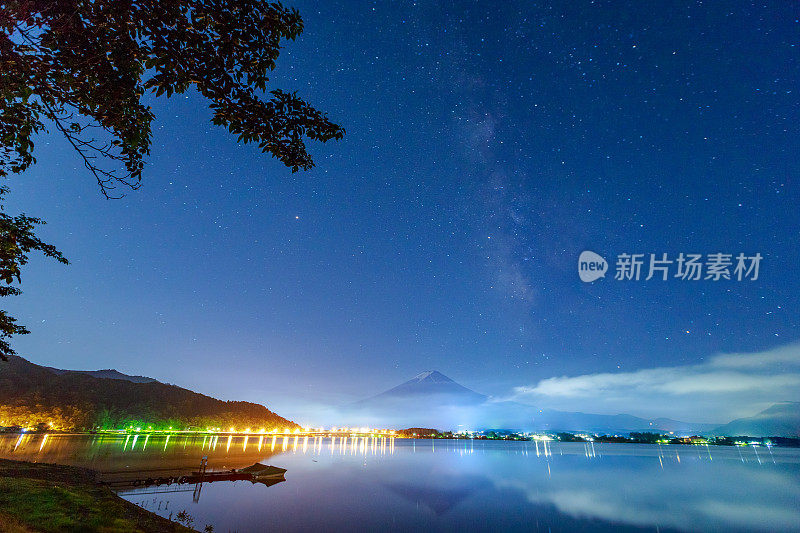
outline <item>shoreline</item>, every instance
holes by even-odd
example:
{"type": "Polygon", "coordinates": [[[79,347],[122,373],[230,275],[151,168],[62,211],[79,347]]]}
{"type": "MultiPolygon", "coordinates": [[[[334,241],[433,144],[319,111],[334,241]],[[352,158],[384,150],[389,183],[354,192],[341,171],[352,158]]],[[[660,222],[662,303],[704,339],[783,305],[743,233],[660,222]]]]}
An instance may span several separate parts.
{"type": "Polygon", "coordinates": [[[69,530],[93,531],[158,532],[191,532],[195,530],[157,515],[121,498],[109,488],[97,482],[98,473],[89,469],[55,464],[39,463],[0,459],[0,521],[3,525],[0,530],[17,533],[36,531],[46,532],[69,530]]]}
{"type": "Polygon", "coordinates": [[[471,436],[442,432],[435,434],[406,434],[401,430],[394,430],[390,433],[326,432],[288,432],[284,433],[236,432],[227,431],[213,432],[186,430],[144,430],[140,431],[118,430],[84,431],[0,431],[0,436],[7,435],[23,436],[27,435],[48,437],[64,436],[125,437],[144,435],[149,436],[180,436],[246,438],[269,437],[291,438],[312,436],[325,438],[340,437],[432,440],[527,441],[545,440],[553,442],[584,442],[630,444],[653,444],[695,446],[765,446],[795,448],[800,448],[800,436],[773,436],[765,437],[742,435],[718,436],[703,435],[685,436],[677,436],[653,432],[652,436],[660,436],[664,439],[654,440],[650,439],[644,440],[616,435],[602,434],[591,435],[584,433],[560,431],[533,435],[522,433],[499,433],[493,436],[483,434],[471,436]]]}

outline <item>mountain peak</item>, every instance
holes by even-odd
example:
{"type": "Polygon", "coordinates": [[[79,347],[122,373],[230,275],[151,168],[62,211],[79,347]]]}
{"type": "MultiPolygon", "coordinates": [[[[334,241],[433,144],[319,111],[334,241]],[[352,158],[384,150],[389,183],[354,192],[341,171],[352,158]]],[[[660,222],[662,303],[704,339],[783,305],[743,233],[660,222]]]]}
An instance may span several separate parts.
{"type": "Polygon", "coordinates": [[[435,370],[423,371],[411,379],[395,387],[361,402],[373,402],[377,400],[399,400],[403,399],[427,397],[435,402],[476,403],[483,403],[487,398],[459,384],[450,378],[435,370]]]}
{"type": "Polygon", "coordinates": [[[136,375],[128,375],[120,372],[115,369],[89,370],[71,370],[59,369],[52,367],[42,367],[57,375],[72,374],[80,374],[87,375],[98,378],[122,380],[137,383],[147,383],[158,382],[153,378],[136,375]]]}
{"type": "Polygon", "coordinates": [[[409,381],[412,382],[420,382],[443,383],[451,383],[455,381],[435,370],[431,370],[429,371],[425,371],[417,375],[409,381]]]}

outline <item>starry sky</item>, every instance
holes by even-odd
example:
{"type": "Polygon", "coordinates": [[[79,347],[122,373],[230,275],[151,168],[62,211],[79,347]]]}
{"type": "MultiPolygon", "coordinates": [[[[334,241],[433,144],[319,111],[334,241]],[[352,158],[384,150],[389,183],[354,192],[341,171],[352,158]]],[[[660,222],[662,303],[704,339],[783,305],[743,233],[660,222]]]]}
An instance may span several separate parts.
{"type": "Polygon", "coordinates": [[[150,98],[156,116],[153,145],[142,187],[120,200],[106,201],[74,153],[54,134],[37,140],[38,164],[12,180],[7,210],[46,218],[41,235],[67,255],[69,267],[35,256],[24,273],[23,295],[3,304],[33,332],[14,341],[18,353],[36,363],[75,369],[110,368],[153,377],[219,397],[262,402],[291,418],[313,404],[340,404],[372,395],[426,370],[436,369],[474,390],[499,397],[549,378],[698,365],[718,354],[771,351],[800,341],[799,229],[800,9],[795,2],[432,2],[303,1],[289,3],[304,15],[305,33],[285,47],[272,80],[275,87],[295,91],[348,130],[343,141],[311,146],[317,168],[296,174],[210,123],[207,103],[193,91],[170,99],[150,98]],[[682,253],[763,255],[758,280],[613,280],[614,260],[619,253],[682,253]],[[589,285],[577,277],[577,257],[588,248],[608,259],[612,274],[589,285]]]}

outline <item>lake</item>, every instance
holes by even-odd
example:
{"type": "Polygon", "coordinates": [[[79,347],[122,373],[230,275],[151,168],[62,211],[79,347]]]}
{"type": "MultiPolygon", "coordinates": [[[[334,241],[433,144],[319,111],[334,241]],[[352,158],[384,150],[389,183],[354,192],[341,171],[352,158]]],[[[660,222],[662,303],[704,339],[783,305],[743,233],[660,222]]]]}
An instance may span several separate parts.
{"type": "Polygon", "coordinates": [[[186,510],[198,530],[212,524],[215,531],[361,531],[365,530],[428,531],[637,531],[800,531],[800,450],[787,448],[537,442],[324,437],[155,435],[0,435],[0,458],[67,464],[95,469],[122,497],[166,518],[186,510]],[[167,481],[197,470],[203,456],[208,458],[208,472],[246,467],[257,462],[286,468],[285,481],[266,484],[242,480],[195,484],[142,485],[142,479],[167,481]]]}

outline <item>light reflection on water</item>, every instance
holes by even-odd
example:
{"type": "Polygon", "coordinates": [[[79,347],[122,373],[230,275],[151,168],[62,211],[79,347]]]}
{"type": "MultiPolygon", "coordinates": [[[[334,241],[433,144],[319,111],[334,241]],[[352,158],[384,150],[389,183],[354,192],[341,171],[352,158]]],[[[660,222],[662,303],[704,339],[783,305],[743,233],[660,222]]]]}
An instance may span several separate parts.
{"type": "Polygon", "coordinates": [[[486,530],[597,531],[644,528],[650,530],[800,531],[800,449],[580,443],[419,440],[380,438],[253,435],[227,436],[143,435],[124,436],[0,435],[0,457],[86,466],[100,471],[104,480],[116,482],[131,480],[147,471],[153,477],[196,471],[201,457],[207,456],[210,470],[228,470],[261,462],[287,468],[286,481],[270,486],[245,481],[205,483],[202,490],[167,491],[122,491],[121,496],[165,516],[184,509],[195,518],[195,526],[213,525],[216,531],[311,530],[486,530]]]}

